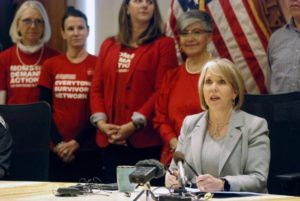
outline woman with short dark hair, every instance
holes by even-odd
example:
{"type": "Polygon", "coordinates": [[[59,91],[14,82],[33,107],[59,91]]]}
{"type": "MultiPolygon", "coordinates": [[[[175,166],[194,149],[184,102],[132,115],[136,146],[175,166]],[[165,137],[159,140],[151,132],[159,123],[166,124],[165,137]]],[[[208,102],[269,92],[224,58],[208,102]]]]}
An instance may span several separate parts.
{"type": "Polygon", "coordinates": [[[52,151],[50,155],[50,180],[55,181],[77,181],[81,178],[91,178],[99,175],[92,171],[96,169],[97,153],[94,138],[95,130],[89,121],[90,112],[89,107],[89,94],[90,86],[96,62],[96,56],[89,54],[85,47],[86,41],[89,34],[89,28],[86,15],[73,7],[69,7],[62,18],[62,23],[61,31],[63,39],[66,41],[67,47],[66,53],[57,56],[49,59],[43,64],[39,81],[40,93],[40,99],[49,103],[52,107],[52,112],[53,122],[51,132],[52,151]]]}

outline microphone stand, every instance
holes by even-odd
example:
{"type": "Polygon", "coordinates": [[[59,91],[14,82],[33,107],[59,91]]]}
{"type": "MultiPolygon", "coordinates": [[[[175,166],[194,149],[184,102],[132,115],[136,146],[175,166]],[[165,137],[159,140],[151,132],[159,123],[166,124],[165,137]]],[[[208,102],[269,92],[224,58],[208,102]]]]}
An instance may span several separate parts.
{"type": "Polygon", "coordinates": [[[144,193],[146,193],[146,201],[150,201],[149,198],[150,194],[151,196],[151,197],[154,201],[158,201],[158,200],[155,196],[153,192],[151,191],[151,187],[149,182],[147,182],[143,184],[144,188],[136,197],[133,201],[137,201],[142,195],[144,193]]]}
{"type": "Polygon", "coordinates": [[[185,187],[179,187],[179,188],[174,190],[174,193],[178,193],[180,195],[184,195],[182,194],[187,193],[187,191],[185,187]]]}

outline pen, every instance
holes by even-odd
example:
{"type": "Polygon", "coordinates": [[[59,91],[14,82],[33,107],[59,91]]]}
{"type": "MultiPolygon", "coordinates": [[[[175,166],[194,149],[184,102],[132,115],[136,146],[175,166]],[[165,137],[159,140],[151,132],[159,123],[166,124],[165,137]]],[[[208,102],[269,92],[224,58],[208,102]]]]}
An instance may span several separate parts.
{"type": "Polygon", "coordinates": [[[177,179],[177,177],[174,173],[173,171],[168,168],[167,169],[168,173],[171,175],[176,177],[177,179]]]}
{"type": "Polygon", "coordinates": [[[173,171],[172,171],[168,168],[166,168],[169,173],[169,174],[173,175],[173,171]]]}

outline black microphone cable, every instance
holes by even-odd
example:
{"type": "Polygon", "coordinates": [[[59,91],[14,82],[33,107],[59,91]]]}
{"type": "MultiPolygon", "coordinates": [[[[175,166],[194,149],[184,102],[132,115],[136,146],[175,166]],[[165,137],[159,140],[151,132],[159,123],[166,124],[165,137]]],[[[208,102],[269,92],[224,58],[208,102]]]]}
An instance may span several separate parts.
{"type": "Polygon", "coordinates": [[[192,171],[196,176],[200,176],[199,175],[195,169],[189,164],[185,158],[184,154],[180,151],[177,151],[175,152],[173,157],[174,157],[175,162],[181,160],[179,161],[184,161],[187,165],[192,171]]]}

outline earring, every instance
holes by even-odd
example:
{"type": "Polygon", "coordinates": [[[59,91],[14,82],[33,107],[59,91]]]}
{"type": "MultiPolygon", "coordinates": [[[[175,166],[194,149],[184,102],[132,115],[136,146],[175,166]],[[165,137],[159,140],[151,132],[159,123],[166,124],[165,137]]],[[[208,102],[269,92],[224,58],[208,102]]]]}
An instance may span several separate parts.
{"type": "Polygon", "coordinates": [[[232,100],[232,104],[234,107],[236,103],[236,99],[234,97],[232,100]]]}
{"type": "Polygon", "coordinates": [[[209,46],[211,46],[211,42],[208,42],[206,45],[206,51],[209,52],[211,51],[211,47],[209,46]]]}
{"type": "Polygon", "coordinates": [[[215,56],[219,55],[218,51],[216,50],[214,45],[213,42],[210,41],[206,46],[206,50],[210,55],[215,56]]]}
{"type": "Polygon", "coordinates": [[[178,45],[179,51],[182,52],[183,52],[183,49],[179,43],[178,45]]]}
{"type": "Polygon", "coordinates": [[[204,106],[207,110],[208,108],[208,104],[207,106],[206,102],[204,102],[204,106]]]}

